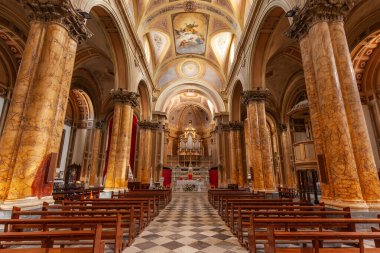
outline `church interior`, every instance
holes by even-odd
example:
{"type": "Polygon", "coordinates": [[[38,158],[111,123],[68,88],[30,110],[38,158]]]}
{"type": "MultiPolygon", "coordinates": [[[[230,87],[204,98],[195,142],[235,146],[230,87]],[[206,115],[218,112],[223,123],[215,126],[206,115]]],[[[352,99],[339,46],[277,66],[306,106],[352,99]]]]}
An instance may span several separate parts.
{"type": "Polygon", "coordinates": [[[33,253],[176,252],[325,253],[365,253],[380,252],[380,42],[380,0],[0,0],[0,253],[29,252],[33,253]]]}

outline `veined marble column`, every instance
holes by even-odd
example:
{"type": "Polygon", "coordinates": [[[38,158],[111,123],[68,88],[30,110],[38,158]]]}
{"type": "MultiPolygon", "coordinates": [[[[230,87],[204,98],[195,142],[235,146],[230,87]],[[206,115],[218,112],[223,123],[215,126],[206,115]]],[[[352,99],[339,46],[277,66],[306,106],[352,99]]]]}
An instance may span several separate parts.
{"type": "Polygon", "coordinates": [[[106,190],[110,190],[123,189],[127,187],[127,171],[129,163],[130,153],[131,137],[133,118],[133,107],[137,107],[137,101],[138,93],[130,92],[125,89],[117,89],[111,91],[112,98],[115,102],[112,133],[106,179],[105,186],[106,190]]]}
{"type": "Polygon", "coordinates": [[[92,154],[90,163],[89,180],[89,185],[92,186],[98,186],[98,181],[99,183],[98,176],[98,171],[100,159],[99,158],[100,149],[102,136],[103,122],[97,122],[94,130],[94,134],[92,148],[92,154]]]}
{"type": "MultiPolygon", "coordinates": [[[[65,114],[68,94],[70,86],[77,45],[78,41],[85,39],[90,35],[84,24],[85,20],[72,6],[69,0],[59,1],[33,1],[25,0],[24,4],[27,9],[32,20],[28,39],[16,82],[13,96],[0,143],[0,201],[18,201],[27,197],[40,198],[51,195],[53,182],[47,180],[50,163],[56,163],[51,154],[58,152],[65,114]],[[48,7],[49,11],[45,11],[48,7]]],[[[54,171],[50,175],[54,178],[54,171]]],[[[8,208],[4,206],[0,208],[8,208]]]]}
{"type": "MultiPolygon", "coordinates": [[[[235,131],[234,131],[230,129],[229,134],[230,146],[230,150],[231,150],[229,159],[230,159],[231,168],[231,172],[230,183],[233,184],[239,184],[238,180],[239,174],[238,176],[239,172],[237,165],[237,158],[236,154],[237,152],[235,131]]],[[[229,127],[231,126],[226,126],[229,127]]]]}
{"type": "Polygon", "coordinates": [[[284,164],[284,166],[285,182],[287,187],[294,187],[294,172],[292,171],[290,158],[291,154],[291,145],[289,140],[290,134],[289,134],[287,125],[283,124],[280,124],[278,128],[279,128],[280,135],[281,139],[284,164]]]}
{"type": "Polygon", "coordinates": [[[350,53],[344,28],[343,21],[334,21],[329,24],[332,41],[342,94],[347,116],[352,143],[354,153],[362,191],[364,199],[368,202],[380,202],[380,183],[373,153],[367,128],[362,105],[350,53]]]}
{"type": "MultiPolygon", "coordinates": [[[[265,141],[263,138],[268,131],[263,131],[264,127],[266,130],[265,101],[268,95],[268,90],[259,89],[243,92],[243,101],[247,106],[248,134],[249,134],[248,138],[250,143],[250,145],[246,148],[250,150],[250,154],[251,162],[253,169],[253,190],[266,190],[265,181],[269,181],[266,179],[264,182],[264,177],[266,177],[265,164],[263,153],[267,151],[269,156],[269,147],[263,149],[262,142],[265,141]],[[262,127],[261,124],[265,124],[262,127]]],[[[268,176],[272,175],[273,179],[273,172],[268,176]]]]}
{"type": "Polygon", "coordinates": [[[265,107],[265,103],[262,102],[258,104],[259,127],[260,131],[261,154],[263,167],[264,186],[266,191],[275,191],[276,188],[273,163],[271,158],[270,135],[268,129],[266,118],[265,107]]]}
{"type": "Polygon", "coordinates": [[[248,120],[249,119],[245,119],[244,122],[244,142],[246,154],[246,161],[247,173],[250,173],[252,178],[254,174],[253,168],[251,162],[252,162],[251,153],[252,148],[250,146],[251,144],[249,138],[248,120]]]}
{"type": "MultiPolygon", "coordinates": [[[[353,2],[349,1],[341,1],[336,3],[331,1],[319,1],[313,0],[306,3],[305,7],[297,14],[291,27],[288,33],[289,36],[300,40],[301,49],[304,63],[308,93],[310,92],[313,101],[317,106],[310,106],[320,111],[311,112],[318,114],[311,117],[313,127],[316,125],[319,129],[323,145],[322,146],[327,168],[330,187],[326,195],[332,199],[322,199],[328,204],[339,206],[366,207],[363,197],[354,151],[353,145],[356,145],[352,138],[349,124],[350,120],[345,101],[341,86],[341,81],[339,77],[343,72],[341,66],[345,60],[337,64],[335,55],[332,36],[340,36],[337,34],[332,34],[330,30],[330,24],[336,21],[341,21],[343,18],[344,11],[352,7],[353,2]]],[[[316,150],[320,152],[320,144],[317,143],[316,150]]],[[[341,45],[334,42],[337,46],[341,47],[341,45]]],[[[322,190],[326,190],[327,186],[322,190]]]]}
{"type": "Polygon", "coordinates": [[[157,131],[160,127],[160,123],[151,121],[141,121],[139,123],[140,139],[139,144],[137,174],[137,180],[144,184],[150,183],[150,178],[154,176],[150,174],[153,172],[152,157],[152,131],[157,131]]]}
{"type": "Polygon", "coordinates": [[[231,148],[232,153],[230,157],[234,157],[235,163],[235,167],[232,167],[232,170],[236,177],[236,182],[240,187],[244,187],[244,186],[246,182],[245,177],[246,179],[246,174],[244,170],[243,162],[242,141],[242,136],[241,136],[243,129],[243,124],[239,122],[230,122],[229,124],[230,130],[230,134],[231,134],[233,138],[232,138],[231,142],[233,142],[233,149],[231,148]]]}

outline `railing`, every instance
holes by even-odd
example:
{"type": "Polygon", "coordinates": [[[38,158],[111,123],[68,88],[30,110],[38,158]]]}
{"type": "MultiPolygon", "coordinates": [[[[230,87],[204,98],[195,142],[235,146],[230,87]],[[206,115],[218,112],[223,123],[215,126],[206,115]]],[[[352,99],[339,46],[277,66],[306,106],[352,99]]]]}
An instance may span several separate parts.
{"type": "Polygon", "coordinates": [[[301,141],[303,142],[298,142],[293,144],[294,156],[295,160],[295,164],[298,165],[306,164],[317,163],[317,161],[315,151],[314,142],[312,141],[301,141]]]}

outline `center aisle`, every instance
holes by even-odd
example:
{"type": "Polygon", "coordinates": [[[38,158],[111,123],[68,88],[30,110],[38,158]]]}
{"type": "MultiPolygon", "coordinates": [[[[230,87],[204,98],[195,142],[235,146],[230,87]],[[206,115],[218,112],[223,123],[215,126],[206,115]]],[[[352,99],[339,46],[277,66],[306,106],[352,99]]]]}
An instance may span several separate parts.
{"type": "Polygon", "coordinates": [[[136,239],[134,243],[122,252],[127,253],[143,252],[160,253],[172,252],[183,253],[189,253],[198,252],[217,253],[248,252],[239,243],[236,237],[232,235],[229,229],[220,218],[216,210],[214,210],[207,200],[207,193],[173,193],[173,197],[171,202],[160,214],[136,239]]]}

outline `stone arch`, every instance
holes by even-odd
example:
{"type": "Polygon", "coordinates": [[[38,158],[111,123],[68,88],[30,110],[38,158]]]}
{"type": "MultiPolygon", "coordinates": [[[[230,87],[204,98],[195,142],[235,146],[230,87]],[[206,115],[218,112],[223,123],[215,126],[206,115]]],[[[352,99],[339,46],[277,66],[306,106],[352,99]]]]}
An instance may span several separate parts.
{"type": "Polygon", "coordinates": [[[141,80],[138,85],[138,92],[140,96],[139,101],[140,99],[140,103],[139,106],[141,111],[140,112],[140,120],[150,120],[152,114],[151,101],[150,97],[151,97],[148,86],[144,80],[141,80]]]}
{"type": "Polygon", "coordinates": [[[214,106],[216,113],[220,112],[224,112],[226,109],[223,101],[218,92],[203,85],[196,82],[189,84],[173,83],[162,92],[157,101],[155,107],[155,111],[165,111],[165,109],[170,100],[170,98],[182,92],[189,90],[194,90],[198,91],[202,94],[207,97],[214,106]]]}
{"type": "Polygon", "coordinates": [[[238,80],[235,84],[233,91],[231,95],[230,102],[230,119],[233,121],[237,121],[239,122],[244,119],[242,117],[242,112],[241,97],[242,96],[243,88],[242,84],[240,80],[238,80]]]}
{"type": "Polygon", "coordinates": [[[115,75],[115,88],[124,88],[129,90],[131,89],[129,79],[129,71],[128,67],[130,64],[128,58],[128,52],[125,47],[126,41],[122,35],[121,37],[122,31],[118,21],[117,23],[117,14],[113,13],[111,9],[106,6],[102,3],[92,7],[90,13],[95,14],[95,15],[103,26],[104,31],[107,37],[107,40],[111,46],[112,60],[114,65],[115,75]]]}
{"type": "Polygon", "coordinates": [[[255,42],[254,48],[252,52],[251,65],[251,88],[265,87],[265,77],[266,61],[270,47],[271,42],[273,38],[272,34],[280,20],[284,16],[285,12],[284,9],[278,6],[275,6],[266,13],[260,25],[255,42]]]}

